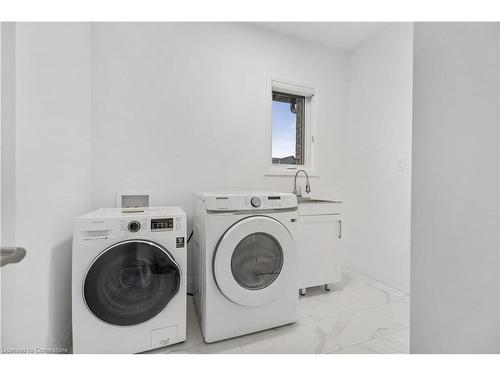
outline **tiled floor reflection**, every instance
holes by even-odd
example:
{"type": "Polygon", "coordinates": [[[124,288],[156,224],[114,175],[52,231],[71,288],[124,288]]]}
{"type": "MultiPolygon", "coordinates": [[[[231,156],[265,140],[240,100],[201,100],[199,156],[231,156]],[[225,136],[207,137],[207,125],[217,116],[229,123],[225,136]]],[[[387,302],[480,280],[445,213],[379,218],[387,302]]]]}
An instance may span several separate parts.
{"type": "Polygon", "coordinates": [[[208,344],[204,343],[192,300],[188,298],[188,317],[187,342],[152,351],[149,353],[214,353],[227,354],[232,353],[288,353],[292,354],[309,353],[329,353],[350,354],[385,353],[409,353],[409,315],[410,299],[408,295],[396,296],[374,286],[376,281],[349,269],[343,272],[343,282],[327,292],[322,288],[309,289],[307,295],[300,298],[300,314],[298,323],[216,343],[208,344]]]}

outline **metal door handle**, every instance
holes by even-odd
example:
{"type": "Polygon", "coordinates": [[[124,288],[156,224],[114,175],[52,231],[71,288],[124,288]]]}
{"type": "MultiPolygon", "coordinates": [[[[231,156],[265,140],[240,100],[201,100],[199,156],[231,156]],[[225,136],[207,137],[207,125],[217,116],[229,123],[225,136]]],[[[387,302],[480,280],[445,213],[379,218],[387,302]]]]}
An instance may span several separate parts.
{"type": "Polygon", "coordinates": [[[339,233],[338,238],[341,239],[342,237],[342,220],[338,220],[339,224],[339,233]]]}
{"type": "Polygon", "coordinates": [[[1,250],[0,255],[0,267],[2,267],[8,264],[13,263],[18,263],[24,258],[26,254],[26,250],[24,248],[20,247],[2,247],[0,250],[1,250]]]}

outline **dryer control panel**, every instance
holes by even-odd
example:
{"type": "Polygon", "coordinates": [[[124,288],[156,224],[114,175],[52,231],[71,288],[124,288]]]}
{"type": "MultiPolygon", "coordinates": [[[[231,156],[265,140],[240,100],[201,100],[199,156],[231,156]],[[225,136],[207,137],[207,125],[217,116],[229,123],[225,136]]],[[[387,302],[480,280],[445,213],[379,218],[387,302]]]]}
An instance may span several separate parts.
{"type": "Polygon", "coordinates": [[[286,193],[262,192],[251,192],[247,193],[210,193],[204,196],[205,206],[208,211],[238,211],[249,210],[253,211],[260,210],[271,210],[292,209],[297,208],[297,199],[294,194],[286,193]]]}

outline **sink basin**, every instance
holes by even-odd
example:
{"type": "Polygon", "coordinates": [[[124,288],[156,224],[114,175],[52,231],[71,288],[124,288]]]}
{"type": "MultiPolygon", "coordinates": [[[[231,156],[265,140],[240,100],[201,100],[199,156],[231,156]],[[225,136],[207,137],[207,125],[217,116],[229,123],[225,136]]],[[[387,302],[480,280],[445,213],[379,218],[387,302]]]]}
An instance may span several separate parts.
{"type": "Polygon", "coordinates": [[[299,215],[303,216],[308,215],[315,215],[336,214],[340,214],[342,201],[337,201],[322,199],[307,197],[298,197],[298,207],[299,215]]]}
{"type": "Polygon", "coordinates": [[[343,203],[340,201],[334,201],[321,199],[317,199],[308,197],[298,197],[297,200],[299,204],[308,203],[343,203]]]}

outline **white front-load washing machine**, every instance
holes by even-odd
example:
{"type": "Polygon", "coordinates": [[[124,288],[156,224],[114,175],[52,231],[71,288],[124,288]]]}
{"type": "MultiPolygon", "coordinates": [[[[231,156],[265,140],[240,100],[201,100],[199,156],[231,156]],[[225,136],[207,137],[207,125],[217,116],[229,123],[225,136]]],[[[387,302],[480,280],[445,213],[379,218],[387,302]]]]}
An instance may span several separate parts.
{"type": "Polygon", "coordinates": [[[72,321],[74,353],[137,353],[186,340],[186,215],[180,207],[153,207],[135,210],[100,209],[75,219],[72,261],[72,321]]]}
{"type": "Polygon", "coordinates": [[[201,192],[195,194],[194,205],[194,300],[205,342],[212,342],[243,335],[295,322],[298,315],[298,256],[294,239],[298,217],[296,196],[288,193],[260,192],[201,192]]]}

